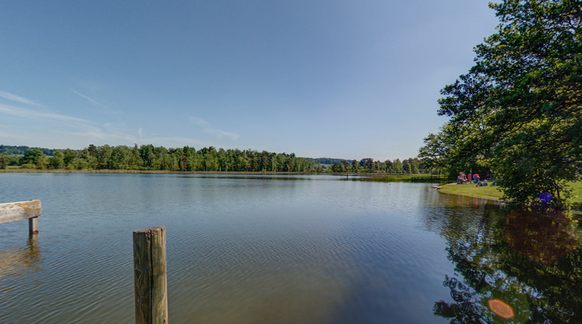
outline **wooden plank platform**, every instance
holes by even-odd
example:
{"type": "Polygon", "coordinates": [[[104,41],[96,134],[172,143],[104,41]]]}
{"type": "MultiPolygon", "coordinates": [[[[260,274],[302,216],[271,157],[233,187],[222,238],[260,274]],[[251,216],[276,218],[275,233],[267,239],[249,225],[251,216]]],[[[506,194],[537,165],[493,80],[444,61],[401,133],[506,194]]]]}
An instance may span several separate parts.
{"type": "Polygon", "coordinates": [[[32,200],[30,201],[16,202],[10,203],[6,203],[0,204],[0,224],[16,221],[37,217],[41,215],[41,200],[32,200]]]}
{"type": "Polygon", "coordinates": [[[6,203],[0,204],[0,224],[2,224],[21,220],[28,219],[29,221],[29,231],[32,235],[38,233],[38,217],[41,215],[42,209],[40,200],[32,200],[30,201],[16,202],[10,203],[6,203]]]}

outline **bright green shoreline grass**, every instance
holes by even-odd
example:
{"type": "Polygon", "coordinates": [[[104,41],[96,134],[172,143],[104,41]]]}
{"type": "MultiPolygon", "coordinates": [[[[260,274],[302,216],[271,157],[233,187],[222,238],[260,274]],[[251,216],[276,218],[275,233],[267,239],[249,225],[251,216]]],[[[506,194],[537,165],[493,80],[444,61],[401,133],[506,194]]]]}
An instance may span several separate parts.
{"type": "Polygon", "coordinates": [[[442,185],[439,191],[443,193],[459,195],[485,199],[497,200],[498,201],[502,198],[502,193],[498,187],[489,185],[482,187],[478,187],[474,184],[465,184],[461,185],[453,184],[445,184],[447,185],[442,185]]]}
{"type": "Polygon", "coordinates": [[[446,177],[442,176],[435,175],[421,174],[403,174],[393,175],[387,174],[389,175],[383,174],[366,174],[362,174],[363,175],[368,175],[371,177],[364,180],[370,181],[385,182],[403,182],[401,181],[410,182],[416,182],[414,181],[423,182],[429,182],[442,183],[446,182],[446,177]]]}
{"type": "MultiPolygon", "coordinates": [[[[499,201],[502,197],[502,193],[499,188],[494,186],[476,187],[475,184],[465,184],[463,185],[451,184],[442,185],[439,191],[443,193],[486,199],[495,200],[499,201]]],[[[575,208],[578,209],[582,208],[582,181],[572,182],[569,184],[573,191],[572,194],[572,201],[575,208]]]]}

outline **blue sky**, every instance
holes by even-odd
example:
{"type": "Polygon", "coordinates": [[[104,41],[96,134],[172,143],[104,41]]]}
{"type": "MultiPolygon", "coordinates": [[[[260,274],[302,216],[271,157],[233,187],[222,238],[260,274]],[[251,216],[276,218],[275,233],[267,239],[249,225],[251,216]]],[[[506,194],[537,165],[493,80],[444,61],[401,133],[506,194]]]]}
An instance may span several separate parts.
{"type": "Polygon", "coordinates": [[[356,159],[369,157],[382,160],[416,156],[425,136],[436,131],[447,119],[437,116],[439,90],[473,66],[473,47],[493,33],[498,22],[487,1],[475,0],[344,1],[340,0],[320,1],[56,1],[3,1],[0,8],[0,144],[36,146],[52,148],[84,148],[90,144],[129,145],[153,144],[157,146],[201,148],[207,146],[295,153],[299,156],[356,159]]]}

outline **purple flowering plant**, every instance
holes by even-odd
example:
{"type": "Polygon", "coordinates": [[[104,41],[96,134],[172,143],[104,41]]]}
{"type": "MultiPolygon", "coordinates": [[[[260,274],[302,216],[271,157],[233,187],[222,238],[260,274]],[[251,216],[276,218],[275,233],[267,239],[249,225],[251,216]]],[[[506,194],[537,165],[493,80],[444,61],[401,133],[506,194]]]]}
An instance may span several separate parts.
{"type": "Polygon", "coordinates": [[[542,204],[547,204],[551,202],[552,200],[552,196],[549,194],[544,192],[540,194],[539,193],[538,197],[540,200],[542,204]]]}

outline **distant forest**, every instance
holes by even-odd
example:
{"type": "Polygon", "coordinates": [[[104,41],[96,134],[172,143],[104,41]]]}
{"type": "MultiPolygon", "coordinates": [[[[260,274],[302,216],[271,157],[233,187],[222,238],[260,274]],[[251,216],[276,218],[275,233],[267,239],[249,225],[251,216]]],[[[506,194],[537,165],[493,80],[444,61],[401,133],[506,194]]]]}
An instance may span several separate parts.
{"type": "Polygon", "coordinates": [[[14,146],[0,145],[0,154],[4,153],[6,155],[24,155],[29,150],[34,149],[42,151],[44,155],[52,156],[54,151],[53,149],[41,148],[37,147],[19,146],[14,146]]]}
{"type": "MultiPolygon", "coordinates": [[[[323,165],[333,165],[337,163],[342,163],[342,161],[346,161],[345,159],[329,158],[313,158],[315,159],[310,159],[315,163],[319,163],[323,165]]],[[[351,165],[352,161],[351,160],[347,160],[351,165]]]]}
{"type": "Polygon", "coordinates": [[[349,160],[325,158],[308,158],[298,157],[293,153],[289,154],[250,150],[226,149],[210,147],[197,150],[187,146],[180,148],[173,148],[157,147],[152,145],[116,146],[103,145],[98,147],[92,144],[81,150],[32,148],[25,146],[0,146],[0,168],[5,168],[9,166],[26,168],[43,169],[98,170],[154,170],[179,171],[263,172],[355,172],[379,172],[399,174],[410,174],[427,173],[431,170],[424,170],[423,165],[418,158],[399,160],[374,161],[371,157],[359,160],[349,160]]]}

